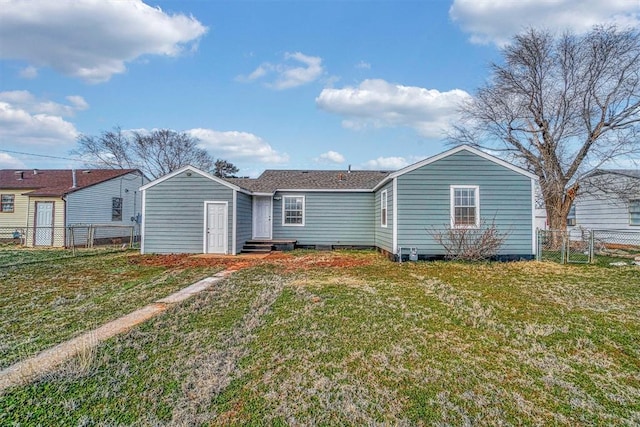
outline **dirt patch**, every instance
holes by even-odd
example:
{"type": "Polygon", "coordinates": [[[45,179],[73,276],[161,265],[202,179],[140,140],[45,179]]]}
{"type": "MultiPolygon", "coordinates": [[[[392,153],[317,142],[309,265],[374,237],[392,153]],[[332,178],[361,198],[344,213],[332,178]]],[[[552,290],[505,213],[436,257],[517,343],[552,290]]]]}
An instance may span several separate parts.
{"type": "Polygon", "coordinates": [[[328,252],[314,253],[302,255],[293,253],[279,252],[274,252],[262,260],[262,264],[269,264],[281,267],[281,272],[291,272],[325,268],[350,268],[371,265],[379,258],[371,254],[336,252],[328,252]]]}
{"type": "Polygon", "coordinates": [[[282,267],[283,271],[288,272],[318,268],[349,268],[370,265],[375,262],[376,257],[369,255],[353,254],[338,252],[315,253],[306,255],[302,255],[283,252],[273,252],[265,257],[247,256],[220,256],[177,254],[163,255],[144,255],[132,257],[131,263],[148,266],[159,266],[175,268],[212,267],[218,266],[230,270],[236,270],[261,265],[276,265],[282,267]]]}

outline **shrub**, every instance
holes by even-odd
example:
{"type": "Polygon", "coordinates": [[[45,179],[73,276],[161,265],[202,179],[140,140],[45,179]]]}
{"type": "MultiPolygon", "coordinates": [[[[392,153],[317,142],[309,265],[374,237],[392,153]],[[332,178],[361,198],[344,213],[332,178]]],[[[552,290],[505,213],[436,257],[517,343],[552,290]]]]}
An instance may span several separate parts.
{"type": "Polygon", "coordinates": [[[495,224],[495,220],[490,223],[488,223],[483,219],[478,227],[454,227],[446,224],[443,229],[439,229],[433,228],[429,233],[432,238],[445,249],[445,257],[450,260],[454,260],[477,261],[489,259],[497,254],[507,237],[508,233],[500,233],[495,224]]]}

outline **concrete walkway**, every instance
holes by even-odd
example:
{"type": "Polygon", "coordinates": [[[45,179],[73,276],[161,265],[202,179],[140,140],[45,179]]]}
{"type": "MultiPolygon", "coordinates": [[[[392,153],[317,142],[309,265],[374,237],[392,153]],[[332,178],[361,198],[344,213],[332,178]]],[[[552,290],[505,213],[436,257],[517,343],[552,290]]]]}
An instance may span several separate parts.
{"type": "Polygon", "coordinates": [[[231,268],[204,279],[133,312],[105,324],[68,341],[64,342],[0,371],[0,395],[9,387],[27,383],[44,374],[50,372],[58,366],[83,351],[96,346],[101,342],[126,331],[135,326],[165,311],[170,307],[183,301],[209,288],[230,275],[235,270],[231,268]]]}

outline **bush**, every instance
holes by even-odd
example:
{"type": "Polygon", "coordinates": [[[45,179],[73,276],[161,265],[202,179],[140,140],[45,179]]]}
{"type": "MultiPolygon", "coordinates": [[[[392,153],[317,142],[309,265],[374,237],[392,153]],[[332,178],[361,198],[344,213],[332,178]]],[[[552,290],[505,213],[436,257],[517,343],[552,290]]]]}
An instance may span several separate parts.
{"type": "Polygon", "coordinates": [[[444,229],[439,229],[433,228],[429,233],[431,237],[445,249],[445,257],[450,260],[478,261],[488,259],[496,255],[502,246],[509,233],[502,233],[498,231],[494,220],[489,224],[484,220],[482,220],[479,227],[453,227],[445,224],[444,229]]]}

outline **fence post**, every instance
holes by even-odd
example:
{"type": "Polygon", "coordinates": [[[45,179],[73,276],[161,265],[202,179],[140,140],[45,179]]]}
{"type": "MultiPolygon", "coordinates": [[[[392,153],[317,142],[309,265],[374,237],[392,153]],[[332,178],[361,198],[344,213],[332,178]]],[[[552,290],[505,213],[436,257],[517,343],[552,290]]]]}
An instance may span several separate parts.
{"type": "Polygon", "coordinates": [[[75,249],[75,242],[74,227],[70,226],[69,228],[70,240],[70,245],[72,249],[72,254],[74,257],[76,252],[75,249]]]}
{"type": "Polygon", "coordinates": [[[594,230],[590,230],[589,247],[589,263],[594,263],[595,261],[595,239],[594,234],[595,236],[595,232],[594,230]]]}

